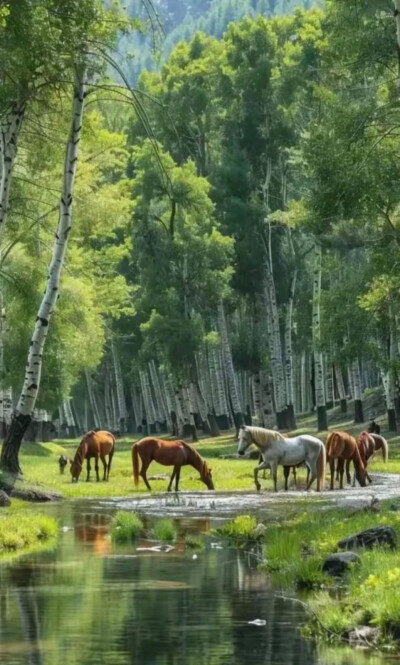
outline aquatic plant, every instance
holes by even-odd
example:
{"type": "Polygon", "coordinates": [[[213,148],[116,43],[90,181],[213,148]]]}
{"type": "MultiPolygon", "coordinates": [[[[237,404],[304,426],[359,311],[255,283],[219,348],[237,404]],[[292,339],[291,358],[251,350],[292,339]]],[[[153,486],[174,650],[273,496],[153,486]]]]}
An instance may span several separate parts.
{"type": "Polygon", "coordinates": [[[163,542],[168,542],[170,543],[175,541],[177,536],[177,532],[175,527],[173,521],[169,519],[162,519],[155,522],[152,529],[152,534],[155,540],[163,542]]]}
{"type": "Polygon", "coordinates": [[[14,514],[6,515],[0,519],[0,558],[8,553],[29,551],[46,544],[50,544],[56,541],[58,533],[58,524],[56,520],[50,517],[43,515],[35,515],[30,512],[25,514],[18,511],[14,514]]]}
{"type": "Polygon", "coordinates": [[[185,547],[189,549],[200,549],[204,548],[204,539],[200,536],[188,533],[185,537],[185,547]]]}
{"type": "Polygon", "coordinates": [[[255,517],[248,515],[239,515],[217,529],[218,533],[223,536],[236,541],[244,541],[253,540],[255,537],[255,531],[257,524],[255,517]]]}
{"type": "Polygon", "coordinates": [[[132,541],[138,538],[143,529],[143,524],[140,518],[134,513],[123,511],[118,511],[113,518],[111,525],[111,536],[112,540],[119,543],[132,541]]]}

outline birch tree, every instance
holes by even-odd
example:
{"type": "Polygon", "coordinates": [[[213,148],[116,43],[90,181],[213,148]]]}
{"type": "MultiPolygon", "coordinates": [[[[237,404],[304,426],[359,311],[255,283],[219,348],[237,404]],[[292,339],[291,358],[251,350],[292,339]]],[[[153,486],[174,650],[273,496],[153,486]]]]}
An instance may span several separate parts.
{"type": "Polygon", "coordinates": [[[321,292],[322,270],[322,250],[320,245],[316,244],[314,252],[313,291],[312,333],[314,352],[315,393],[317,413],[318,427],[318,431],[323,431],[328,429],[327,411],[326,407],[325,388],[324,371],[323,354],[321,350],[321,321],[320,306],[321,292]]]}
{"type": "Polygon", "coordinates": [[[12,487],[17,476],[21,471],[19,464],[19,451],[23,436],[31,420],[39,390],[44,348],[51,318],[59,294],[60,280],[65,258],[69,235],[72,225],[72,209],[75,179],[78,159],[78,148],[82,130],[84,104],[86,93],[86,70],[82,65],[76,74],[73,99],[72,120],[66,150],[63,184],[61,196],[58,227],[56,232],[51,261],[49,268],[46,289],[38,311],[37,320],[30,344],[23,387],[16,407],[7,437],[3,445],[0,462],[1,475],[0,484],[5,487],[12,487]]]}

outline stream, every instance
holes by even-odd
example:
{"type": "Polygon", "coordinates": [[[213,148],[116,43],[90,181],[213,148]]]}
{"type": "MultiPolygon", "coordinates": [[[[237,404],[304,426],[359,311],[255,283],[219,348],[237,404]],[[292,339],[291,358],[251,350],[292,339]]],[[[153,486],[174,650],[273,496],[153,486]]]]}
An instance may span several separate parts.
{"type": "MultiPolygon", "coordinates": [[[[216,538],[208,535],[206,549],[196,552],[185,550],[183,540],[186,533],[207,533],[224,515],[181,515],[174,517],[179,536],[173,549],[162,547],[155,551],[156,542],[140,541],[130,546],[112,545],[109,536],[110,520],[120,501],[79,501],[48,507],[49,512],[56,513],[63,528],[55,551],[26,556],[14,563],[0,565],[0,665],[224,665],[381,665],[384,661],[378,656],[347,649],[320,649],[302,637],[299,630],[306,619],[303,608],[291,598],[285,598],[272,586],[268,576],[257,569],[257,558],[253,553],[228,548],[216,538]]],[[[144,520],[150,526],[155,512],[143,505],[144,520]]]]}

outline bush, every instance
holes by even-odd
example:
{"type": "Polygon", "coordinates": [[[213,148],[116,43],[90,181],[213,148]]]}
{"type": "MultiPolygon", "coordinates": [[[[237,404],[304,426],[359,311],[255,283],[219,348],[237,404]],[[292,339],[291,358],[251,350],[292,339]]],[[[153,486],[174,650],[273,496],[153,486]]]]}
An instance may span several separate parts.
{"type": "Polygon", "coordinates": [[[167,519],[163,519],[156,522],[155,523],[152,530],[152,534],[157,541],[167,542],[170,543],[176,540],[177,533],[174,525],[172,520],[167,519]]]}
{"type": "Polygon", "coordinates": [[[234,519],[226,523],[218,529],[218,532],[225,537],[238,541],[248,541],[254,539],[255,531],[257,524],[255,517],[247,515],[239,515],[234,519]]]}
{"type": "Polygon", "coordinates": [[[0,555],[21,550],[31,549],[56,539],[58,532],[58,525],[56,520],[42,515],[25,514],[20,512],[15,515],[9,515],[0,518],[0,555]]]}
{"type": "Polygon", "coordinates": [[[118,511],[112,520],[111,529],[111,537],[114,542],[127,542],[132,541],[138,538],[143,529],[143,524],[139,517],[135,513],[131,513],[126,511],[118,511]]]}

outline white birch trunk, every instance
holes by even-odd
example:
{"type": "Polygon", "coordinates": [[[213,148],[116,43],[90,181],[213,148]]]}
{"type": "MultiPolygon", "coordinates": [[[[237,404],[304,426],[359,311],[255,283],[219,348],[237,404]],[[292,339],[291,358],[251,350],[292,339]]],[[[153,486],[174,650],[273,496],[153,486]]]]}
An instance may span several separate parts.
{"type": "Polygon", "coordinates": [[[226,322],[223,304],[221,301],[218,310],[218,326],[221,337],[222,349],[222,355],[224,364],[224,368],[233,410],[235,416],[238,420],[237,426],[238,425],[242,424],[242,420],[243,408],[240,402],[239,394],[236,376],[234,369],[226,322]]]}
{"type": "Polygon", "coordinates": [[[0,125],[0,237],[2,236],[6,223],[13,170],[17,149],[19,135],[22,127],[25,111],[25,104],[17,105],[14,111],[5,115],[4,121],[0,125]]]}
{"type": "Polygon", "coordinates": [[[115,380],[116,393],[118,408],[118,417],[119,425],[118,429],[122,432],[126,432],[127,408],[124,390],[123,380],[120,361],[118,350],[113,339],[111,345],[113,360],[115,380]]]}
{"type": "Polygon", "coordinates": [[[166,401],[164,392],[162,390],[156,366],[153,359],[149,364],[150,375],[154,391],[156,397],[157,411],[157,419],[160,424],[166,422],[168,427],[172,426],[171,425],[171,420],[166,401]]]}
{"type": "Polygon", "coordinates": [[[105,369],[104,388],[104,401],[106,421],[106,426],[107,430],[113,430],[112,413],[111,397],[110,384],[110,370],[107,362],[105,369]]]}
{"type": "Polygon", "coordinates": [[[60,281],[70,231],[72,223],[72,207],[78,156],[78,149],[82,128],[85,93],[84,72],[76,80],[74,88],[74,97],[71,128],[67,145],[63,184],[60,206],[59,221],[54,243],[52,257],[48,273],[47,284],[44,296],[40,305],[34,331],[30,345],[23,388],[16,409],[17,414],[30,415],[33,411],[39,390],[42,366],[43,352],[49,328],[49,323],[58,298],[60,281]]]}
{"type": "Polygon", "coordinates": [[[144,371],[140,371],[140,377],[141,387],[144,404],[146,415],[147,424],[155,426],[156,421],[156,414],[155,410],[150,386],[148,373],[144,371]]]}
{"type": "Polygon", "coordinates": [[[364,419],[363,415],[362,398],[362,393],[361,378],[359,362],[358,357],[352,361],[351,369],[353,388],[354,407],[355,415],[355,423],[361,423],[364,419]]]}
{"type": "Polygon", "coordinates": [[[252,374],[251,381],[253,398],[254,410],[254,414],[257,420],[257,426],[263,427],[262,399],[261,394],[261,379],[260,372],[252,374]]]}
{"type": "Polygon", "coordinates": [[[324,369],[326,392],[326,400],[327,404],[334,405],[334,391],[333,372],[333,368],[331,360],[331,354],[327,353],[324,357],[324,369]]]}
{"type": "Polygon", "coordinates": [[[322,271],[322,250],[319,245],[315,245],[314,251],[315,257],[315,261],[313,277],[313,297],[312,320],[312,332],[314,352],[315,392],[315,396],[318,418],[318,430],[327,430],[326,402],[323,355],[320,349],[321,341],[320,304],[321,293],[322,271]]]}
{"type": "Polygon", "coordinates": [[[297,277],[297,270],[295,270],[293,276],[290,288],[289,298],[286,309],[285,330],[285,364],[286,392],[287,394],[286,399],[287,405],[294,405],[294,369],[293,352],[292,339],[293,317],[293,308],[297,277]]]}
{"type": "Polygon", "coordinates": [[[274,400],[278,423],[278,427],[284,429],[288,426],[286,409],[287,403],[285,375],[283,364],[279,320],[279,315],[276,298],[275,286],[271,269],[267,262],[265,269],[264,299],[266,312],[264,312],[264,319],[266,315],[268,345],[269,349],[274,391],[274,400]]]}
{"type": "Polygon", "coordinates": [[[260,373],[261,401],[262,421],[263,426],[271,430],[274,425],[273,391],[272,379],[268,370],[261,370],[260,373]]]}
{"type": "Polygon", "coordinates": [[[346,400],[347,397],[344,385],[344,382],[342,368],[339,366],[335,366],[335,372],[336,382],[340,401],[341,400],[346,400]]]}
{"type": "MultiPolygon", "coordinates": [[[[101,421],[96,397],[94,392],[92,380],[89,370],[85,368],[85,373],[87,389],[88,393],[89,401],[91,407],[95,428],[101,428],[101,421]]],[[[86,427],[87,429],[87,422],[86,427]]]]}

